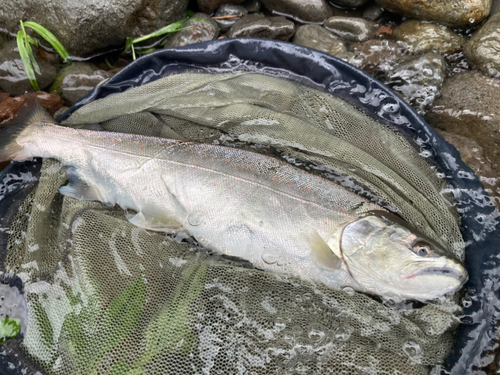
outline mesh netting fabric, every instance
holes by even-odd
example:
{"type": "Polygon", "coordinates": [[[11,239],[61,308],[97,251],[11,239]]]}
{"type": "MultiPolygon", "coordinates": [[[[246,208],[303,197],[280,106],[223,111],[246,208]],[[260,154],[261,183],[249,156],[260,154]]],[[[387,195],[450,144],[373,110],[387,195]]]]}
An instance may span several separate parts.
{"type": "Polygon", "coordinates": [[[453,251],[457,258],[463,259],[464,249],[457,216],[450,202],[443,198],[443,181],[420,154],[419,150],[399,133],[375,121],[341,99],[286,79],[257,74],[241,73],[215,74],[186,73],[166,77],[131,90],[89,103],[72,114],[64,123],[73,126],[88,123],[101,123],[105,129],[117,129],[129,133],[143,127],[139,114],[148,113],[157,115],[156,132],[167,134],[173,131],[186,140],[201,142],[210,142],[223,132],[241,141],[272,145],[291,157],[316,163],[353,178],[377,196],[413,226],[453,251]]]}
{"type": "MultiPolygon", "coordinates": [[[[23,345],[26,351],[49,374],[244,374],[330,373],[335,374],[428,374],[431,366],[441,363],[450,351],[459,308],[453,300],[442,300],[414,309],[411,302],[390,306],[350,289],[337,290],[289,276],[258,270],[241,261],[210,254],[178,235],[174,238],[135,227],[127,220],[125,211],[93,201],[82,201],[60,195],[57,190],[67,181],[65,169],[55,160],[45,160],[38,185],[23,203],[10,229],[6,270],[17,274],[23,280],[29,311],[29,322],[23,345]]],[[[206,143],[235,141],[271,145],[284,156],[317,164],[340,175],[346,175],[431,238],[447,247],[459,259],[463,259],[463,242],[460,234],[458,217],[442,194],[443,182],[414,145],[393,129],[375,121],[341,99],[288,80],[259,74],[203,74],[185,73],[170,76],[136,88],[92,102],[76,111],[64,124],[76,127],[98,127],[106,130],[206,143]]]]}
{"type": "Polygon", "coordinates": [[[291,277],[258,270],[238,261],[211,255],[192,245],[138,228],[128,222],[122,209],[108,207],[98,202],[82,201],[58,195],[58,188],[65,183],[65,171],[57,161],[45,160],[38,187],[25,201],[12,225],[6,268],[20,276],[24,283],[30,317],[23,348],[49,373],[58,374],[183,374],[194,373],[229,374],[244,373],[261,374],[320,373],[343,374],[427,374],[429,365],[442,362],[452,343],[451,331],[453,304],[431,304],[419,309],[398,310],[349,289],[337,290],[291,277]]]}

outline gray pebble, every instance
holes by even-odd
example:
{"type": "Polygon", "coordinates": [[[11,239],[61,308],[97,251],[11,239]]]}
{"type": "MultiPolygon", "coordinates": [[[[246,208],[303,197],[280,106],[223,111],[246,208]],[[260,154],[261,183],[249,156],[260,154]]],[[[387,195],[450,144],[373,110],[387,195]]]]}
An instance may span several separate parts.
{"type": "Polygon", "coordinates": [[[332,3],[338,6],[348,8],[355,8],[363,5],[368,1],[366,0],[330,0],[331,2],[332,3]]]}
{"type": "MultiPolygon", "coordinates": [[[[17,47],[17,43],[15,40],[7,43],[0,51],[0,88],[14,96],[21,95],[25,93],[34,91],[25,72],[24,67],[17,47]]],[[[35,57],[40,67],[40,74],[35,72],[36,79],[41,90],[47,88],[52,82],[57,74],[57,70],[53,65],[42,59],[36,47],[32,46],[35,57]]]]}
{"type": "Polygon", "coordinates": [[[400,65],[391,73],[388,76],[388,80],[384,83],[405,98],[419,114],[424,115],[439,95],[442,87],[446,72],[446,63],[443,56],[433,53],[429,53],[400,65]]]}
{"type": "Polygon", "coordinates": [[[256,13],[260,11],[261,9],[262,4],[261,4],[260,0],[247,0],[241,5],[244,7],[248,10],[249,13],[256,13]]]}
{"type": "Polygon", "coordinates": [[[425,20],[432,21],[452,27],[459,27],[479,24],[483,20],[488,16],[492,0],[478,0],[474,1],[454,0],[422,0],[418,1],[412,0],[376,0],[377,4],[383,8],[390,11],[407,17],[425,20]]]}
{"type": "Polygon", "coordinates": [[[497,12],[477,31],[472,35],[472,37],[465,45],[463,50],[468,63],[477,69],[491,76],[500,78],[500,12],[497,12]]]}
{"type": "Polygon", "coordinates": [[[354,42],[363,42],[374,38],[377,29],[376,24],[372,21],[366,20],[362,18],[358,18],[334,16],[330,18],[324,23],[324,27],[331,32],[341,38],[343,42],[347,43],[354,42]]]}
{"type": "Polygon", "coordinates": [[[466,39],[444,26],[433,23],[415,20],[405,21],[395,29],[393,35],[395,39],[406,43],[414,53],[421,54],[419,53],[434,52],[445,54],[453,53],[459,51],[464,43],[466,39]]]}
{"type": "Polygon", "coordinates": [[[335,56],[347,50],[342,40],[323,27],[318,25],[310,25],[312,24],[299,27],[294,36],[293,43],[312,48],[335,56]]]}
{"type": "Polygon", "coordinates": [[[248,14],[248,10],[242,6],[229,4],[225,4],[218,8],[218,9],[214,15],[214,17],[220,17],[229,16],[242,15],[242,17],[238,17],[226,19],[215,20],[222,32],[223,31],[226,31],[235,23],[248,14]]]}
{"type": "Polygon", "coordinates": [[[172,35],[165,45],[165,48],[172,47],[176,47],[188,45],[201,42],[213,40],[217,38],[219,34],[219,28],[216,22],[210,17],[203,13],[197,13],[192,16],[190,20],[183,25],[184,30],[182,30],[172,35]]]}
{"type": "Polygon", "coordinates": [[[305,1],[295,0],[261,0],[263,5],[268,9],[274,12],[288,16],[298,21],[303,21],[307,23],[311,22],[314,23],[322,23],[329,17],[333,15],[333,12],[326,0],[309,0],[305,1]]]}
{"type": "Polygon", "coordinates": [[[228,37],[250,37],[274,39],[286,41],[292,37],[295,31],[295,24],[283,17],[266,17],[261,14],[251,14],[236,22],[231,28],[228,33],[228,37]]]}
{"type": "Polygon", "coordinates": [[[373,4],[364,9],[364,10],[362,14],[362,17],[368,20],[374,21],[376,20],[383,14],[384,10],[379,6],[375,4],[373,4]]]}
{"type": "MultiPolygon", "coordinates": [[[[104,70],[96,69],[90,64],[85,64],[81,63],[79,64],[73,64],[75,67],[70,66],[58,76],[55,83],[60,81],[60,94],[66,102],[72,104],[86,95],[98,85],[105,80],[113,76],[114,75],[104,70]]],[[[58,91],[56,86],[53,91],[58,91]]]]}

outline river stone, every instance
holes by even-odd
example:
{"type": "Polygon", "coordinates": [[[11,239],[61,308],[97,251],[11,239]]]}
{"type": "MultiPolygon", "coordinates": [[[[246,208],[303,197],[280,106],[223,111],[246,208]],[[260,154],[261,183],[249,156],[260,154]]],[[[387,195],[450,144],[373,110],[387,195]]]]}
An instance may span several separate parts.
{"type": "Polygon", "coordinates": [[[383,8],[406,17],[432,21],[452,27],[460,27],[479,24],[483,20],[489,15],[492,0],[422,0],[418,1],[412,0],[376,0],[377,4],[383,8]]]}
{"type": "MultiPolygon", "coordinates": [[[[0,88],[14,96],[21,95],[25,93],[34,91],[25,72],[23,64],[18,50],[16,41],[9,41],[0,52],[0,88]]],[[[56,76],[57,70],[54,66],[40,57],[40,53],[36,47],[32,46],[35,57],[40,67],[40,74],[36,73],[35,74],[39,87],[42,90],[49,86],[56,76]]]]}
{"type": "Polygon", "coordinates": [[[237,22],[232,26],[228,33],[228,37],[249,37],[275,39],[285,41],[286,41],[292,37],[295,31],[295,24],[283,17],[266,17],[261,14],[251,14],[237,22]]]}
{"type": "Polygon", "coordinates": [[[446,80],[441,91],[441,96],[436,102],[425,118],[428,123],[436,128],[467,137],[473,139],[481,145],[487,158],[492,162],[492,168],[500,173],[500,102],[498,98],[500,90],[500,79],[487,77],[478,72],[465,72],[456,75],[446,80]]]}
{"type": "Polygon", "coordinates": [[[346,52],[346,47],[340,39],[322,26],[310,24],[299,27],[295,33],[293,43],[312,48],[333,55],[337,55],[342,52],[346,52]]]}
{"type": "Polygon", "coordinates": [[[300,0],[261,0],[263,5],[268,9],[279,14],[286,15],[298,21],[317,23],[322,23],[329,17],[333,15],[333,12],[326,0],[306,0],[308,1],[300,0]]]}
{"type": "Polygon", "coordinates": [[[478,175],[490,174],[492,170],[491,162],[485,157],[484,150],[479,144],[479,143],[472,139],[461,135],[448,132],[437,129],[438,133],[444,137],[446,141],[456,147],[460,154],[463,161],[478,175]]]}
{"type": "Polygon", "coordinates": [[[241,5],[247,9],[249,13],[255,13],[260,11],[261,9],[262,4],[261,4],[260,0],[247,0],[241,5]]]}
{"type": "Polygon", "coordinates": [[[376,20],[383,14],[384,10],[379,6],[375,4],[373,4],[368,6],[363,10],[362,17],[368,20],[374,21],[376,20]]]}
{"type": "Polygon", "coordinates": [[[399,65],[393,72],[389,74],[385,84],[405,98],[419,114],[424,115],[435,100],[440,94],[446,72],[446,63],[443,56],[435,53],[429,53],[399,65]]]}
{"type": "Polygon", "coordinates": [[[11,32],[18,32],[20,19],[34,21],[48,28],[56,36],[72,55],[83,56],[89,56],[98,49],[102,49],[112,46],[124,46],[126,37],[136,37],[148,34],[180,19],[187,7],[188,0],[77,0],[47,0],[43,1],[35,0],[2,0],[0,8],[0,26],[11,32]]]}
{"type": "Polygon", "coordinates": [[[246,0],[197,0],[198,8],[199,6],[200,11],[204,13],[211,14],[224,4],[237,4],[237,5],[242,3],[246,0]]]}
{"type": "Polygon", "coordinates": [[[351,44],[348,55],[337,56],[342,58],[370,74],[381,80],[385,80],[387,75],[393,71],[397,64],[410,59],[404,48],[397,42],[390,40],[371,40],[364,42],[351,44]]]}
{"type": "Polygon", "coordinates": [[[451,30],[444,26],[433,23],[426,22],[415,20],[409,20],[401,24],[394,30],[393,37],[398,40],[403,41],[411,47],[412,52],[419,54],[429,52],[435,52],[444,54],[448,54],[460,51],[461,47],[465,43],[465,39],[451,30]]]}
{"type": "Polygon", "coordinates": [[[66,103],[72,104],[82,97],[86,95],[95,87],[104,80],[110,78],[113,74],[97,68],[95,65],[87,63],[80,63],[76,62],[71,65],[62,69],[59,73],[54,82],[50,88],[50,91],[62,96],[66,103]]]}
{"type": "Polygon", "coordinates": [[[0,33],[0,49],[1,49],[6,45],[8,41],[6,36],[4,34],[0,33]]]}
{"type": "Polygon", "coordinates": [[[355,8],[363,5],[368,1],[366,0],[330,0],[330,2],[336,6],[338,6],[346,8],[355,8]]]}
{"type": "MultiPolygon", "coordinates": [[[[246,16],[248,14],[248,10],[242,6],[230,4],[225,4],[219,7],[214,16],[217,17],[229,16],[240,15],[246,16]]],[[[233,25],[243,17],[235,17],[235,18],[215,20],[221,31],[226,31],[233,25]]]]}
{"type": "Polygon", "coordinates": [[[478,69],[494,77],[500,78],[500,12],[497,12],[477,31],[472,35],[470,40],[464,45],[464,53],[469,64],[478,69]]]}
{"type": "Polygon", "coordinates": [[[94,64],[83,62],[75,62],[63,68],[59,71],[48,91],[55,93],[61,96],[62,92],[61,86],[63,81],[66,76],[71,74],[78,75],[92,75],[96,71],[100,69],[94,64]]]}
{"type": "Polygon", "coordinates": [[[335,16],[328,19],[324,24],[325,28],[342,39],[345,43],[356,42],[363,42],[374,38],[377,28],[376,24],[372,21],[366,20],[362,18],[356,18],[335,16]]]}
{"type": "Polygon", "coordinates": [[[165,48],[172,47],[178,47],[192,44],[216,39],[219,34],[219,28],[216,22],[204,13],[197,13],[192,16],[190,20],[183,25],[184,30],[182,30],[172,35],[165,45],[165,48]]]}

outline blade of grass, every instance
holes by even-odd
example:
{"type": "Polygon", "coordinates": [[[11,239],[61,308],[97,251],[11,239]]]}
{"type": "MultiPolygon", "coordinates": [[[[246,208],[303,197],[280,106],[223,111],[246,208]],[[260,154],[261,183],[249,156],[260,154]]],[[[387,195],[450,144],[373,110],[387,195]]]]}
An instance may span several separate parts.
{"type": "MultiPolygon", "coordinates": [[[[26,47],[24,35],[25,35],[21,29],[17,34],[17,44],[19,51],[24,67],[27,76],[32,86],[36,91],[40,91],[36,78],[34,70],[30,60],[30,56],[26,47]]],[[[29,45],[29,41],[27,44],[29,45]]]]}
{"type": "Polygon", "coordinates": [[[68,52],[59,40],[48,30],[44,27],[34,22],[24,22],[24,26],[29,27],[35,31],[49,43],[52,44],[51,45],[66,63],[72,63],[68,52]]]}
{"type": "Polygon", "coordinates": [[[150,34],[137,38],[132,41],[132,44],[138,43],[154,37],[156,37],[169,33],[180,31],[180,27],[186,22],[184,21],[179,21],[174,23],[173,23],[162,28],[150,34]]]}
{"type": "Polygon", "coordinates": [[[36,73],[41,74],[41,71],[38,62],[37,62],[32,49],[31,46],[30,39],[32,39],[27,34],[22,20],[20,21],[23,34],[23,39],[25,46],[26,49],[29,56],[30,61],[36,73]]]}

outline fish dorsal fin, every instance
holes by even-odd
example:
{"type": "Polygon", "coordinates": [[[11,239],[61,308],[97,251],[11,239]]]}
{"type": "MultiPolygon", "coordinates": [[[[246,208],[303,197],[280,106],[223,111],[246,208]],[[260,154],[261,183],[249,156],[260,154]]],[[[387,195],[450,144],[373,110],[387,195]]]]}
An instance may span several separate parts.
{"type": "Polygon", "coordinates": [[[141,211],[134,215],[127,215],[128,220],[130,222],[138,227],[154,231],[169,233],[174,233],[179,231],[183,226],[176,218],[171,215],[160,210],[156,206],[149,204],[141,209],[141,211]]]}
{"type": "Polygon", "coordinates": [[[336,255],[333,252],[326,242],[324,241],[315,229],[313,229],[310,235],[309,242],[311,251],[314,256],[316,262],[321,268],[334,269],[336,270],[341,269],[342,264],[342,260],[336,255]]]}
{"type": "Polygon", "coordinates": [[[90,200],[99,201],[103,203],[108,205],[112,204],[106,196],[101,192],[97,186],[92,185],[83,179],[80,175],[75,168],[68,168],[66,173],[68,177],[69,181],[68,185],[61,187],[58,191],[63,195],[68,196],[76,199],[83,200],[90,200]]]}

